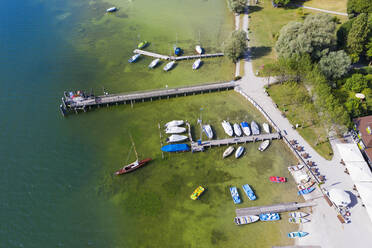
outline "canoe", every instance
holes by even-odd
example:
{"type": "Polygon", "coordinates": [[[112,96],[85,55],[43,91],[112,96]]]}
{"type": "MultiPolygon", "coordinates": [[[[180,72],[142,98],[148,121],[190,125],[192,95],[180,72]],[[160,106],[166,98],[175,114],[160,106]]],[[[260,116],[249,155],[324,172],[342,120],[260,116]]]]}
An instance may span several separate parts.
{"type": "Polygon", "coordinates": [[[199,68],[201,64],[201,59],[198,59],[193,63],[192,68],[194,70],[195,70],[199,68]]]}
{"type": "Polygon", "coordinates": [[[167,137],[167,142],[170,143],[174,143],[184,141],[188,139],[188,137],[184,135],[180,135],[175,134],[171,135],[168,139],[167,137]]]}
{"type": "Polygon", "coordinates": [[[163,70],[165,71],[168,71],[174,66],[175,62],[176,61],[172,61],[168,63],[164,66],[163,70]]]}
{"type": "Polygon", "coordinates": [[[296,211],[294,212],[290,212],[289,215],[290,217],[295,218],[302,218],[308,216],[309,214],[304,212],[296,211]]]}
{"type": "Polygon", "coordinates": [[[300,231],[298,232],[292,232],[288,233],[288,237],[290,238],[303,237],[309,234],[310,233],[300,231]]]}
{"type": "Polygon", "coordinates": [[[166,129],[168,127],[175,126],[179,126],[184,124],[184,121],[182,120],[173,120],[165,124],[166,129]]]}
{"type": "Polygon", "coordinates": [[[197,200],[199,197],[205,190],[202,186],[199,186],[199,187],[194,190],[194,191],[190,196],[191,199],[193,200],[197,200]]]}
{"type": "Polygon", "coordinates": [[[207,136],[210,140],[211,139],[213,138],[213,132],[211,127],[208,123],[208,125],[203,125],[202,127],[203,131],[207,136]]]}
{"type": "Polygon", "coordinates": [[[272,176],[269,178],[271,182],[282,183],[286,182],[286,178],[284,177],[272,176]]]}
{"type": "Polygon", "coordinates": [[[251,131],[248,123],[246,122],[241,122],[240,124],[244,134],[247,136],[250,136],[251,135],[251,131]]]}
{"type": "Polygon", "coordinates": [[[223,154],[223,158],[225,158],[232,154],[232,152],[233,152],[235,148],[232,146],[229,147],[225,150],[223,154]]]}
{"type": "Polygon", "coordinates": [[[264,214],[260,214],[259,217],[261,221],[273,221],[280,220],[280,215],[277,213],[268,213],[264,214]]]}
{"type": "Polygon", "coordinates": [[[186,128],[182,127],[175,126],[171,126],[167,128],[166,127],[166,131],[165,129],[166,134],[175,134],[184,133],[186,130],[186,128]]]}
{"type": "Polygon", "coordinates": [[[118,10],[117,7],[111,7],[107,9],[106,12],[109,13],[116,12],[118,10]]]}
{"type": "Polygon", "coordinates": [[[255,215],[247,215],[249,216],[245,216],[235,217],[234,219],[234,223],[235,221],[236,225],[242,225],[246,224],[253,223],[259,220],[259,217],[255,215]]]}
{"type": "Polygon", "coordinates": [[[226,134],[230,136],[230,137],[234,135],[234,133],[230,123],[224,120],[222,123],[221,123],[224,130],[226,134]]]}
{"type": "Polygon", "coordinates": [[[151,69],[157,67],[155,66],[159,63],[160,59],[156,59],[154,60],[150,63],[148,67],[151,69]]]}
{"type": "Polygon", "coordinates": [[[294,171],[298,171],[302,169],[303,167],[304,169],[304,165],[302,164],[297,165],[289,166],[288,169],[290,172],[294,171]]]}
{"type": "Polygon", "coordinates": [[[259,127],[256,122],[252,121],[251,124],[251,130],[253,135],[258,135],[260,134],[260,130],[259,127]]]}
{"type": "Polygon", "coordinates": [[[198,46],[195,46],[195,49],[198,54],[203,54],[203,49],[200,45],[196,45],[198,46]]]}
{"type": "Polygon", "coordinates": [[[143,41],[138,44],[138,49],[141,49],[147,46],[148,44],[148,42],[147,41],[143,41]]]}
{"type": "Polygon", "coordinates": [[[246,194],[250,200],[256,200],[256,196],[252,189],[251,188],[248,184],[246,184],[242,186],[243,189],[246,194]]]}
{"type": "Polygon", "coordinates": [[[140,54],[136,54],[132,56],[128,61],[129,63],[133,63],[137,61],[140,56],[140,54]]]}
{"type": "Polygon", "coordinates": [[[187,144],[168,144],[170,145],[166,145],[161,148],[162,151],[167,152],[182,152],[189,151],[190,149],[189,145],[187,144]]]}
{"type": "Polygon", "coordinates": [[[242,135],[242,131],[240,127],[236,122],[233,126],[234,131],[236,135],[237,136],[241,136],[242,135]]]}
{"type": "Polygon", "coordinates": [[[305,218],[295,218],[291,217],[289,218],[288,219],[289,223],[292,223],[297,224],[310,222],[311,221],[305,218]]]}
{"type": "Polygon", "coordinates": [[[268,140],[266,140],[262,142],[259,147],[258,150],[262,152],[262,151],[266,150],[270,143],[270,141],[268,140]]]}
{"type": "Polygon", "coordinates": [[[298,195],[303,195],[308,194],[315,190],[315,188],[314,187],[310,187],[310,188],[303,189],[298,191],[298,195]]]}
{"type": "Polygon", "coordinates": [[[270,133],[270,127],[267,123],[263,123],[263,128],[266,133],[270,133]]]}
{"type": "Polygon", "coordinates": [[[237,204],[241,203],[241,200],[238,192],[236,187],[230,187],[230,192],[232,197],[235,204],[237,204]]]}
{"type": "Polygon", "coordinates": [[[239,158],[244,152],[245,148],[243,146],[239,146],[236,151],[235,154],[235,158],[239,158]]]}

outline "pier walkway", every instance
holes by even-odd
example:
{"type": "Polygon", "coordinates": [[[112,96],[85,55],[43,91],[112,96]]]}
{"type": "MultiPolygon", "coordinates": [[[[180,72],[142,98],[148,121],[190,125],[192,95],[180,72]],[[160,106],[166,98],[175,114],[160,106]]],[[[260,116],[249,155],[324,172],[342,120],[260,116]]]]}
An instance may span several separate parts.
{"type": "Polygon", "coordinates": [[[290,202],[288,203],[283,203],[271,205],[263,206],[250,207],[246,208],[236,209],[236,214],[239,218],[239,216],[256,215],[268,213],[278,213],[291,211],[295,211],[301,208],[309,207],[317,205],[315,203],[311,203],[307,202],[303,203],[290,202]]]}
{"type": "Polygon", "coordinates": [[[157,58],[165,60],[173,60],[175,61],[193,59],[199,59],[204,58],[219,57],[224,56],[224,53],[205,54],[201,54],[184,56],[171,56],[163,55],[151,52],[138,49],[136,49],[132,52],[138,54],[140,54],[146,56],[157,58]]]}

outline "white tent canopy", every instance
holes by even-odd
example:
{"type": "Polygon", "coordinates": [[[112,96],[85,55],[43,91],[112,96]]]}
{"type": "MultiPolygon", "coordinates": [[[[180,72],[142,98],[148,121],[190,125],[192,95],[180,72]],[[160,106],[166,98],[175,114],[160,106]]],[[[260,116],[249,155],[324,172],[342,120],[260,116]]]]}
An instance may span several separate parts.
{"type": "Polygon", "coordinates": [[[336,205],[345,207],[351,203],[350,195],[348,193],[341,189],[334,188],[330,190],[328,192],[330,200],[334,202],[336,205]]]}

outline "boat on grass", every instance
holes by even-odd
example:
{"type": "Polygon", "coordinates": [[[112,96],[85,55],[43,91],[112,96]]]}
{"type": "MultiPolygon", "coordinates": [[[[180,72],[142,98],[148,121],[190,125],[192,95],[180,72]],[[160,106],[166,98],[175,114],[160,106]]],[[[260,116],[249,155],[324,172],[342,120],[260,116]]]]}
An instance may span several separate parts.
{"type": "Polygon", "coordinates": [[[188,137],[184,135],[180,135],[175,134],[171,135],[168,139],[167,137],[167,142],[170,143],[174,143],[184,141],[188,139],[188,137]]]}
{"type": "Polygon", "coordinates": [[[245,148],[243,146],[239,146],[236,151],[235,154],[235,158],[239,158],[244,152],[245,148]]]}
{"type": "Polygon", "coordinates": [[[162,147],[161,146],[161,150],[165,152],[185,152],[190,150],[190,148],[188,144],[168,144],[170,145],[166,145],[162,147]]]}
{"type": "Polygon", "coordinates": [[[117,7],[113,6],[115,7],[111,7],[106,10],[107,13],[112,13],[117,11],[118,10],[117,7]]]}
{"type": "Polygon", "coordinates": [[[269,178],[271,182],[282,183],[286,182],[286,178],[284,177],[272,176],[269,178]]]}
{"type": "Polygon", "coordinates": [[[248,184],[246,184],[242,186],[243,189],[246,194],[250,200],[256,200],[256,196],[252,189],[251,188],[248,184]]]}
{"type": "Polygon", "coordinates": [[[140,56],[140,54],[136,54],[132,56],[128,61],[129,63],[133,63],[137,61],[140,56]]]}
{"type": "Polygon", "coordinates": [[[263,128],[266,133],[270,133],[270,127],[267,123],[263,123],[263,128]]]}
{"type": "Polygon", "coordinates": [[[241,202],[241,200],[238,192],[236,187],[234,186],[235,187],[230,187],[230,192],[232,197],[235,204],[240,204],[241,202]]]}
{"type": "Polygon", "coordinates": [[[200,45],[196,45],[198,46],[195,46],[195,49],[198,54],[203,54],[203,49],[200,45]]]}
{"type": "Polygon", "coordinates": [[[195,70],[199,68],[201,64],[201,59],[198,59],[193,63],[192,68],[194,70],[195,70]]]}
{"type": "Polygon", "coordinates": [[[301,231],[297,231],[299,232],[292,232],[288,233],[288,237],[290,238],[294,238],[298,237],[300,238],[308,235],[309,233],[301,231]]]}
{"type": "Polygon", "coordinates": [[[167,127],[165,131],[167,135],[168,134],[175,134],[184,133],[186,130],[187,129],[183,127],[173,126],[169,126],[171,127],[167,127]]]}
{"type": "Polygon", "coordinates": [[[139,43],[137,47],[139,48],[137,49],[140,49],[145,48],[148,44],[148,42],[147,41],[143,41],[139,43]]]}
{"type": "Polygon", "coordinates": [[[221,123],[224,130],[226,134],[230,136],[230,137],[234,135],[234,132],[232,128],[230,123],[224,120],[223,121],[222,123],[221,123]]]}
{"type": "Polygon", "coordinates": [[[247,215],[249,216],[245,216],[235,217],[234,219],[234,223],[235,221],[236,225],[242,225],[246,224],[253,223],[259,220],[259,217],[255,215],[247,215]]]}
{"type": "Polygon", "coordinates": [[[173,126],[179,126],[184,124],[184,121],[182,120],[173,120],[165,124],[166,129],[167,128],[173,126]]]}
{"type": "Polygon", "coordinates": [[[182,49],[180,47],[174,46],[174,53],[175,55],[180,56],[182,53],[182,49]]]}
{"type": "Polygon", "coordinates": [[[150,63],[148,67],[151,69],[156,67],[157,65],[160,61],[160,59],[156,59],[154,60],[150,63]]]}
{"type": "Polygon", "coordinates": [[[259,217],[261,221],[273,221],[280,220],[280,215],[277,213],[268,213],[264,214],[260,214],[259,217]]]}
{"type": "Polygon", "coordinates": [[[253,135],[258,135],[260,134],[260,130],[258,124],[254,121],[252,121],[251,124],[251,130],[253,135]]]}
{"type": "Polygon", "coordinates": [[[270,145],[270,141],[268,140],[266,140],[262,142],[259,147],[258,150],[262,152],[262,151],[266,150],[269,145],[270,145]]]}
{"type": "Polygon", "coordinates": [[[233,152],[235,148],[232,146],[229,147],[225,150],[223,154],[223,158],[225,158],[231,155],[233,152]]]}
{"type": "Polygon", "coordinates": [[[205,190],[202,186],[199,186],[199,188],[198,186],[190,196],[191,199],[193,200],[197,200],[199,197],[205,190]]]}
{"type": "Polygon", "coordinates": [[[247,136],[250,136],[251,135],[251,131],[248,123],[246,122],[241,122],[240,124],[244,134],[247,136]]]}
{"type": "Polygon", "coordinates": [[[310,220],[305,218],[295,218],[291,217],[289,218],[288,219],[289,223],[292,223],[297,224],[310,222],[310,220]]]}
{"type": "Polygon", "coordinates": [[[203,131],[209,139],[212,139],[213,137],[213,131],[210,125],[209,124],[207,125],[203,125],[202,127],[203,131]]]}
{"type": "Polygon", "coordinates": [[[166,71],[170,71],[168,70],[172,69],[173,65],[174,67],[175,61],[172,61],[168,63],[164,66],[163,70],[166,71]]]}
{"type": "Polygon", "coordinates": [[[314,180],[310,180],[302,184],[300,184],[297,186],[299,190],[303,190],[311,187],[315,184],[315,181],[314,180]]]}
{"type": "Polygon", "coordinates": [[[242,131],[239,125],[240,124],[235,123],[233,126],[234,131],[236,135],[237,136],[241,136],[242,135],[242,131]]]}
{"type": "Polygon", "coordinates": [[[304,169],[304,165],[303,164],[299,164],[297,165],[289,166],[288,169],[290,172],[294,171],[298,171],[302,169],[303,167],[304,169]]]}
{"type": "Polygon", "coordinates": [[[308,194],[315,190],[315,187],[312,187],[304,189],[298,191],[298,195],[303,195],[308,194]]]}
{"type": "Polygon", "coordinates": [[[295,218],[302,218],[308,216],[309,214],[304,212],[296,211],[294,212],[290,212],[289,215],[290,217],[295,218]]]}

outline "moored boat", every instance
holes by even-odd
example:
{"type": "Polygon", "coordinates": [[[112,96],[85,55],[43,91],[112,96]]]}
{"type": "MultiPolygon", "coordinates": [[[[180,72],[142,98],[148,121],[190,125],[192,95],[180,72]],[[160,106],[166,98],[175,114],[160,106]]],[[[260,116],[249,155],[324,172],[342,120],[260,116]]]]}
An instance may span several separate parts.
{"type": "Polygon", "coordinates": [[[241,122],[240,124],[242,128],[243,132],[246,136],[250,136],[251,135],[251,131],[248,123],[246,122],[241,122]]]}
{"type": "Polygon", "coordinates": [[[310,187],[310,188],[303,189],[298,191],[298,195],[303,195],[308,194],[315,190],[315,188],[314,187],[310,187]]]}
{"type": "Polygon", "coordinates": [[[210,125],[209,124],[207,125],[203,125],[202,127],[203,131],[207,136],[210,140],[211,139],[213,138],[213,131],[210,125]]]}
{"type": "Polygon", "coordinates": [[[167,142],[170,143],[174,143],[184,141],[188,139],[188,137],[184,135],[180,135],[175,134],[171,135],[168,139],[167,137],[167,142]]]}
{"type": "Polygon", "coordinates": [[[117,7],[113,6],[115,7],[111,7],[106,10],[107,14],[108,13],[116,12],[118,10],[117,7]]]}
{"type": "Polygon", "coordinates": [[[198,59],[193,63],[192,68],[194,70],[195,70],[199,68],[201,64],[201,59],[198,59]]]}
{"type": "Polygon", "coordinates": [[[150,63],[148,67],[151,69],[156,67],[160,60],[161,59],[156,59],[154,60],[150,63]]]}
{"type": "Polygon", "coordinates": [[[202,186],[199,186],[199,187],[194,190],[194,191],[190,196],[191,199],[193,200],[197,200],[199,197],[205,190],[202,186]]]}
{"type": "Polygon", "coordinates": [[[182,53],[182,49],[180,47],[174,46],[174,53],[175,55],[180,56],[182,53]]]}
{"type": "Polygon", "coordinates": [[[195,49],[198,54],[203,54],[203,49],[200,45],[196,45],[198,46],[195,46],[195,49]]]}
{"type": "Polygon", "coordinates": [[[259,217],[261,221],[273,221],[280,220],[280,215],[277,213],[268,213],[264,214],[260,214],[259,217]]]}
{"type": "Polygon", "coordinates": [[[286,178],[284,177],[272,176],[269,178],[271,182],[282,183],[286,182],[286,178]]]}
{"type": "Polygon", "coordinates": [[[187,129],[183,127],[173,126],[169,126],[171,127],[167,127],[165,131],[166,134],[175,134],[184,133],[186,130],[187,129]]]}
{"type": "Polygon", "coordinates": [[[223,158],[225,158],[232,154],[232,152],[233,152],[235,148],[232,146],[229,147],[225,150],[223,154],[223,158]]]}
{"type": "Polygon", "coordinates": [[[263,123],[262,125],[264,130],[266,133],[270,133],[270,127],[267,123],[263,123]]]}
{"type": "Polygon", "coordinates": [[[256,200],[256,196],[252,189],[251,188],[248,184],[246,184],[242,186],[243,189],[246,194],[250,200],[256,200]]]}
{"type": "Polygon", "coordinates": [[[258,149],[259,151],[263,151],[266,150],[270,143],[270,141],[268,140],[264,140],[266,141],[263,141],[260,145],[258,149]]]}
{"type": "Polygon", "coordinates": [[[236,151],[235,154],[235,158],[239,158],[244,152],[245,148],[243,146],[239,146],[236,151]]]}
{"type": "Polygon", "coordinates": [[[297,232],[292,232],[288,233],[288,237],[290,238],[303,237],[309,234],[309,233],[301,231],[297,232]]]}
{"type": "Polygon", "coordinates": [[[230,123],[224,120],[223,121],[222,123],[221,123],[224,130],[226,134],[230,136],[230,137],[233,136],[234,133],[230,123]]]}
{"type": "Polygon", "coordinates": [[[164,66],[163,70],[165,71],[168,71],[174,66],[175,62],[176,61],[172,61],[168,63],[164,66]]]}
{"type": "Polygon", "coordinates": [[[161,148],[162,151],[167,152],[185,152],[190,150],[190,148],[188,144],[168,144],[170,145],[166,145],[161,148]]]}
{"type": "Polygon", "coordinates": [[[310,222],[310,220],[305,218],[295,218],[291,217],[289,218],[288,219],[289,223],[292,223],[297,224],[310,222]]]}
{"type": "Polygon", "coordinates": [[[137,61],[140,56],[140,54],[136,54],[132,56],[128,61],[129,63],[133,63],[137,61]]]}
{"type": "Polygon", "coordinates": [[[184,121],[182,120],[173,120],[169,122],[164,125],[167,129],[167,127],[175,126],[179,126],[184,124],[184,121]]]}
{"type": "Polygon", "coordinates": [[[153,159],[149,158],[148,158],[141,160],[137,160],[134,162],[125,166],[121,169],[115,172],[115,175],[119,175],[127,173],[139,168],[143,166],[147,163],[151,161],[153,159]]]}
{"type": "Polygon", "coordinates": [[[241,136],[242,134],[242,132],[240,128],[239,124],[235,123],[233,126],[234,131],[236,135],[237,136],[241,136]]]}
{"type": "Polygon", "coordinates": [[[242,225],[246,224],[253,223],[259,220],[259,217],[255,215],[249,215],[247,216],[243,216],[235,217],[234,219],[234,223],[235,221],[236,225],[242,225]]]}
{"type": "Polygon", "coordinates": [[[260,130],[258,124],[254,121],[252,121],[251,124],[251,130],[253,135],[258,135],[260,134],[260,130]]]}
{"type": "Polygon", "coordinates": [[[147,46],[148,44],[148,42],[147,41],[143,41],[138,44],[138,49],[141,49],[147,46]]]}
{"type": "Polygon", "coordinates": [[[235,187],[230,187],[230,192],[232,197],[235,204],[237,204],[241,203],[241,200],[238,192],[236,187],[234,186],[235,187]]]}
{"type": "Polygon", "coordinates": [[[290,217],[295,218],[302,218],[308,216],[309,214],[304,212],[296,211],[294,212],[290,212],[289,215],[290,217]]]}

